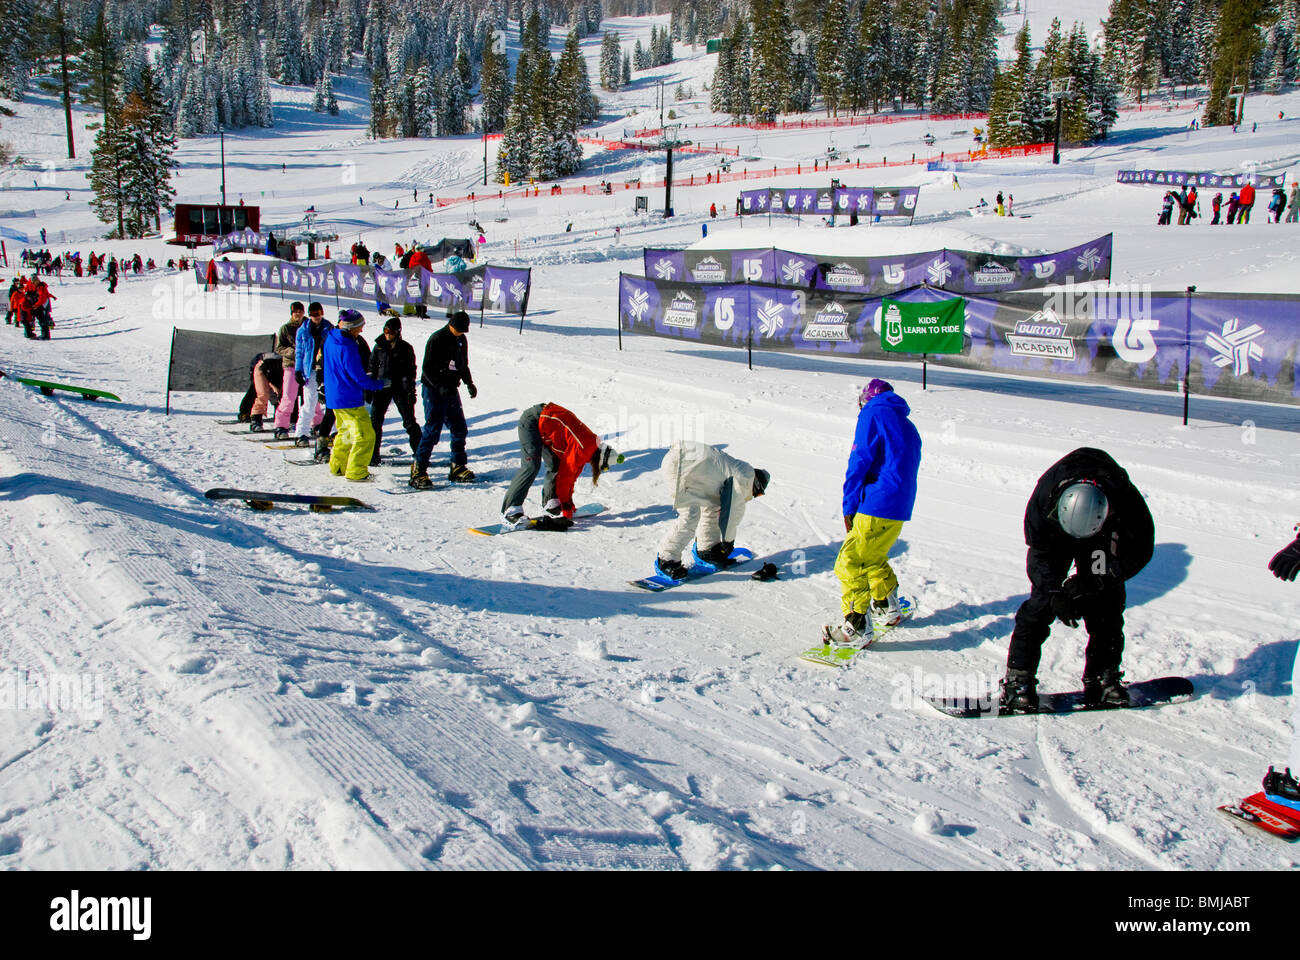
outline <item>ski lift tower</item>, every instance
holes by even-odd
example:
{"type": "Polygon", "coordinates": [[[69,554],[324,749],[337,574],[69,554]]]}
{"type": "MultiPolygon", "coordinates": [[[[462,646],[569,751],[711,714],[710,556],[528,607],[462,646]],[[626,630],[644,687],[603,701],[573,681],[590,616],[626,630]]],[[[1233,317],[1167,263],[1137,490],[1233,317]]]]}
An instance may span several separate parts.
{"type": "Polygon", "coordinates": [[[661,139],[650,147],[656,151],[661,150],[666,152],[665,203],[663,216],[666,220],[674,215],[671,200],[673,160],[673,150],[690,145],[692,141],[679,139],[680,124],[669,124],[663,127],[661,139]]]}
{"type": "Polygon", "coordinates": [[[1069,95],[1072,82],[1072,77],[1053,78],[1050,82],[1049,93],[1050,99],[1055,102],[1055,131],[1053,155],[1053,165],[1059,165],[1060,159],[1060,145],[1062,126],[1063,101],[1069,95]]]}

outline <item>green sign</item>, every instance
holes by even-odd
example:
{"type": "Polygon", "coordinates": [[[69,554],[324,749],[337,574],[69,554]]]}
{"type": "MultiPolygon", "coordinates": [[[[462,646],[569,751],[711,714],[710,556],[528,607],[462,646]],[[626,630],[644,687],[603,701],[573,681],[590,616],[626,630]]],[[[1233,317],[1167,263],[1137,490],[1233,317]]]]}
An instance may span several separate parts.
{"type": "Polygon", "coordinates": [[[880,332],[882,349],[893,352],[920,354],[961,354],[964,344],[966,300],[958,298],[928,303],[903,302],[887,298],[883,300],[880,332]]]}

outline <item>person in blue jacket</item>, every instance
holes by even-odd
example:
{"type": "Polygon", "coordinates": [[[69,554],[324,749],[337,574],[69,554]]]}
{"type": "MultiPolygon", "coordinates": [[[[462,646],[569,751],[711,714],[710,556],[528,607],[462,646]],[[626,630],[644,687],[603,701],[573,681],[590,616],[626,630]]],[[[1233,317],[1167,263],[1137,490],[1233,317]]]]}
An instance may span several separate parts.
{"type": "Polygon", "coordinates": [[[325,392],[339,425],[329,462],[331,473],[346,476],[347,480],[362,481],[370,478],[369,468],[376,436],[364,403],[364,392],[388,389],[391,381],[372,378],[366,373],[357,340],[361,335],[366,320],[356,310],[346,309],[340,312],[338,325],[326,334],[323,355],[325,392]]]}
{"type": "Polygon", "coordinates": [[[826,629],[827,640],[838,647],[864,647],[874,639],[876,628],[891,627],[902,621],[904,613],[897,594],[898,580],[888,561],[888,552],[899,536],[904,522],[911,519],[916,493],[921,450],[921,437],[909,418],[910,408],[885,380],[873,379],[859,396],[860,411],[843,487],[842,511],[847,535],[833,568],[842,586],[841,607],[845,623],[826,629]]]}

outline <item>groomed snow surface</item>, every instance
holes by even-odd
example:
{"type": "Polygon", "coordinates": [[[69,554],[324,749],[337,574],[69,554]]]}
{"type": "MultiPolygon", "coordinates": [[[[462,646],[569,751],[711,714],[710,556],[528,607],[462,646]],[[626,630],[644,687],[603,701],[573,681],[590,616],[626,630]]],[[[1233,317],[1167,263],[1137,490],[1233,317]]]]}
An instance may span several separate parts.
{"type": "MultiPolygon", "coordinates": [[[[640,271],[640,248],[695,242],[711,202],[728,211],[742,186],[824,183],[825,174],[676,189],[674,220],[634,216],[629,180],[653,157],[625,151],[594,156],[582,182],[615,181],[614,196],[548,196],[431,208],[425,195],[466,193],[481,175],[479,140],[366,142],[363,88],[340,83],[344,116],[324,119],[301,108],[308,91],[279,91],[280,128],[226,136],[228,191],[262,205],[265,224],[292,224],[311,202],[343,235],[387,253],[394,242],[466,235],[470,217],[487,227],[487,260],[534,267],[528,320],[490,315],[468,333],[478,399],[465,399],[474,485],[448,484],[446,438],[434,455],[435,492],[400,497],[404,468],[380,467],[374,484],[352,485],[221,428],[237,396],[163,395],[172,326],[268,334],[288,316],[276,293],[240,305],[198,291],[188,276],[127,277],[113,297],[96,278],[55,281],[55,340],[43,344],[0,330],[0,367],[14,374],[110,389],[124,402],[94,404],[0,380],[1,695],[20,700],[0,713],[0,866],[43,869],[578,868],[697,869],[1284,869],[1298,865],[1291,847],[1216,819],[1214,806],[1254,791],[1267,764],[1287,760],[1297,587],[1269,576],[1267,559],[1292,537],[1300,460],[1295,408],[1194,398],[1185,428],[1178,396],[932,369],[924,392],[918,367],[758,353],[751,372],[741,352],[616,335],[617,273],[640,271]],[[1083,444],[1108,449],[1146,494],[1158,529],[1155,559],[1129,586],[1125,667],[1131,680],[1177,673],[1195,681],[1194,701],[1145,711],[955,722],[914,701],[918,692],[997,682],[1016,608],[1027,592],[1020,520],[1035,479],[1058,457],[1083,444]],[[917,508],[891,559],[919,614],[841,673],[796,659],[838,613],[839,492],[861,385],[886,376],[909,403],[925,443],[917,508]],[[749,508],[739,541],[757,554],[751,566],[656,595],[626,585],[647,572],[671,510],[656,474],[665,445],[681,437],[705,440],[772,472],[768,494],[749,508]],[[608,509],[567,534],[469,535],[466,527],[493,521],[516,462],[518,412],[539,401],[563,403],[628,455],[626,464],[576,494],[608,509]],[[356,495],[375,513],[257,512],[202,497],[213,486],[356,495]],[[781,580],[758,584],[747,575],[764,559],[779,564],[781,580]]],[[[962,191],[920,166],[835,174],[847,183],[922,183],[918,224],[834,229],[786,220],[779,244],[793,249],[962,247],[1055,249],[1114,232],[1116,279],[1168,289],[1298,291],[1296,226],[1274,225],[1155,227],[1160,191],[1114,184],[1118,167],[1285,170],[1296,158],[1295,95],[1250,98],[1259,131],[1185,131],[1193,111],[1127,114],[1109,143],[1045,159],[987,163],[961,174],[962,191]],[[1019,218],[971,217],[967,209],[1001,189],[1015,194],[1019,218]]],[[[45,225],[53,247],[175,257],[160,241],[104,243],[86,205],[85,165],[60,164],[59,115],[36,97],[2,130],[35,164],[0,191],[5,227],[32,236],[45,225]]],[[[828,133],[730,131],[688,103],[700,139],[744,141],[768,159],[822,155],[828,133]]],[[[921,149],[927,121],[834,131],[872,160],[921,149]]],[[[1043,689],[1077,688],[1084,635],[1058,625],[1044,650],[1043,689]]],[[[218,191],[217,142],[182,144],[179,197],[212,200],[218,191]]],[[[768,245],[766,225],[722,217],[708,225],[721,244],[768,245]]],[[[407,318],[403,332],[420,350],[439,322],[407,318]]],[[[663,71],[708,77],[703,51],[663,71]]],[[[678,175],[716,171],[716,157],[686,157],[678,175]]],[[[623,22],[627,39],[648,33],[651,20],[623,22]]],[[[638,81],[644,115],[656,85],[638,81]]],[[[401,435],[390,414],[384,448],[401,435]]]]}

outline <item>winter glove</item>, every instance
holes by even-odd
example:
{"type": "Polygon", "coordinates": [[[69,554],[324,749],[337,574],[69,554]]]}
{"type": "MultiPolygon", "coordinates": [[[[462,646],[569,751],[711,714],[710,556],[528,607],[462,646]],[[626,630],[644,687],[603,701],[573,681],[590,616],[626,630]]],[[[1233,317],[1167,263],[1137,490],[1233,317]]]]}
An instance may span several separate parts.
{"type": "Polygon", "coordinates": [[[1055,617],[1067,626],[1072,627],[1077,627],[1080,614],[1075,604],[1067,597],[1063,591],[1057,591],[1050,595],[1051,608],[1055,617]]]}
{"type": "Polygon", "coordinates": [[[1104,588],[1104,583],[1100,577],[1089,574],[1077,574],[1067,578],[1062,585],[1061,590],[1076,609],[1080,609],[1086,600],[1101,593],[1104,588]]]}
{"type": "Polygon", "coordinates": [[[468,393],[471,399],[477,398],[478,391],[475,385],[471,382],[466,384],[468,393]]]}
{"type": "Polygon", "coordinates": [[[1289,581],[1294,581],[1300,569],[1300,536],[1294,541],[1275,555],[1270,561],[1268,567],[1275,577],[1289,581]]]}
{"type": "Polygon", "coordinates": [[[305,386],[307,382],[306,375],[300,370],[295,370],[295,379],[300,386],[305,386]]]}

